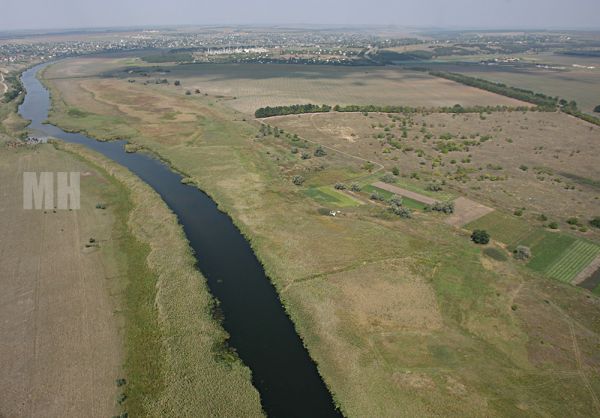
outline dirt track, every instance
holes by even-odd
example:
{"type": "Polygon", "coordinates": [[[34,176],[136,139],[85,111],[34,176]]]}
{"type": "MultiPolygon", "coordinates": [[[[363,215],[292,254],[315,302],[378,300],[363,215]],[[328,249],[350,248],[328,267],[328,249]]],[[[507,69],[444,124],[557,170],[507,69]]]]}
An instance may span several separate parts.
{"type": "Polygon", "coordinates": [[[1,199],[0,208],[0,313],[0,417],[105,417],[115,415],[117,389],[114,381],[120,377],[121,345],[113,300],[110,296],[106,277],[116,273],[104,249],[84,249],[85,244],[91,235],[100,240],[109,238],[113,217],[107,209],[103,215],[93,208],[98,197],[97,185],[106,182],[94,172],[82,179],[82,209],[78,211],[23,211],[22,171],[76,171],[90,169],[81,163],[47,146],[40,151],[4,151],[0,156],[1,199]]]}

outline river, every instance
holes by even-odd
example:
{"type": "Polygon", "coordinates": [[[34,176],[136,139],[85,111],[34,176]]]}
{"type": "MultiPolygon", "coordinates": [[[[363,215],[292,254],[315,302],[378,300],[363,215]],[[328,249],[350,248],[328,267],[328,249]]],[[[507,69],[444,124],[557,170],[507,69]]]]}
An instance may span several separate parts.
{"type": "Polygon", "coordinates": [[[49,93],[36,77],[37,72],[49,64],[44,63],[23,72],[22,81],[27,93],[18,113],[31,122],[30,129],[39,135],[59,138],[68,142],[82,144],[126,167],[153,188],[177,216],[195,253],[198,268],[206,278],[211,292],[219,301],[223,316],[223,326],[230,335],[229,343],[237,352],[242,361],[252,370],[252,382],[259,392],[264,411],[271,417],[337,417],[341,414],[335,409],[332,398],[280,301],[277,293],[247,241],[228,216],[217,209],[217,205],[208,195],[193,187],[182,184],[180,175],[172,171],[162,162],[143,153],[125,153],[123,141],[100,142],[79,133],[68,133],[55,126],[42,123],[47,119],[50,102],[49,93]]]}

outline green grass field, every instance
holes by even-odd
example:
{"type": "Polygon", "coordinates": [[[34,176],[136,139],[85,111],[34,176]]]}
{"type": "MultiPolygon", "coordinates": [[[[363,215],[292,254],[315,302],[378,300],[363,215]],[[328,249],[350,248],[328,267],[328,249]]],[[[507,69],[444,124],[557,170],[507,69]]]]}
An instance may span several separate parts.
{"type": "MultiPolygon", "coordinates": [[[[388,200],[394,196],[394,193],[388,191],[383,189],[381,189],[372,185],[367,185],[362,188],[362,191],[370,194],[375,192],[379,194],[388,200]]],[[[422,203],[412,199],[402,196],[403,205],[410,209],[419,210],[424,210],[426,205],[422,203]]]]}
{"type": "Polygon", "coordinates": [[[593,261],[600,252],[600,247],[593,243],[581,240],[578,240],[570,245],[568,249],[553,263],[546,269],[546,274],[549,276],[564,282],[568,282],[586,267],[589,263],[593,261]]]}
{"type": "Polygon", "coordinates": [[[591,262],[600,252],[600,246],[582,239],[556,231],[552,231],[532,226],[522,219],[495,211],[467,225],[467,229],[486,229],[494,239],[504,243],[511,249],[520,244],[529,247],[532,252],[532,258],[526,265],[533,270],[563,282],[569,282],[591,262]]]}
{"type": "Polygon", "coordinates": [[[348,196],[341,192],[336,191],[336,190],[329,186],[323,186],[319,187],[312,187],[306,190],[306,194],[318,202],[327,205],[333,205],[339,207],[348,207],[359,206],[360,202],[348,196]]]}
{"type": "Polygon", "coordinates": [[[488,231],[493,239],[501,242],[513,248],[529,236],[533,232],[534,228],[525,221],[514,216],[503,213],[498,211],[494,211],[486,215],[467,225],[466,228],[470,230],[481,229],[488,231]]]}

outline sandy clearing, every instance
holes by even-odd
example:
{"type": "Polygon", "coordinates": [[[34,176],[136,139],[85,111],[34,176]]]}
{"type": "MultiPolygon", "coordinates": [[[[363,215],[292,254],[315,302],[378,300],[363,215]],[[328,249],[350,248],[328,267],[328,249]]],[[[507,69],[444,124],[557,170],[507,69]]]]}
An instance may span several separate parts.
{"type": "Polygon", "coordinates": [[[403,188],[379,181],[374,183],[373,182],[373,186],[414,200],[426,204],[434,204],[437,200],[403,188]]]}
{"type": "Polygon", "coordinates": [[[494,209],[464,197],[459,197],[454,200],[455,208],[455,212],[445,220],[446,223],[457,227],[461,227],[495,210],[494,209]]]}
{"type": "MultiPolygon", "coordinates": [[[[102,249],[93,251],[83,251],[84,243],[92,236],[99,240],[109,239],[112,218],[109,212],[99,215],[92,209],[98,194],[82,193],[82,209],[78,211],[26,211],[22,209],[22,171],[85,171],[83,164],[48,147],[34,152],[6,152],[0,158],[1,197],[0,205],[0,278],[0,372],[0,416],[55,417],[73,416],[102,417],[116,415],[116,379],[120,377],[121,345],[114,304],[109,294],[107,277],[115,274],[102,249]],[[94,201],[85,201],[85,195],[94,201]]],[[[82,177],[82,190],[101,180],[96,176],[82,177]]]]}

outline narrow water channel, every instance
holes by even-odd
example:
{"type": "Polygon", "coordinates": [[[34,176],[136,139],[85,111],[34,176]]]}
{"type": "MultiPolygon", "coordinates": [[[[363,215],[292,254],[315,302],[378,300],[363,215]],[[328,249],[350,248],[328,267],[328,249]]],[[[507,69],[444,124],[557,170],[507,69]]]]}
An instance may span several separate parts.
{"type": "Polygon", "coordinates": [[[47,119],[50,102],[49,93],[36,77],[37,72],[49,64],[41,64],[23,73],[22,80],[27,93],[19,112],[24,118],[32,121],[30,128],[42,135],[55,137],[66,141],[85,145],[129,169],[153,188],[177,216],[196,255],[198,267],[207,280],[210,291],[219,301],[224,317],[223,326],[230,335],[230,345],[235,348],[243,362],[252,370],[253,383],[259,392],[264,410],[270,417],[336,417],[341,415],[335,408],[330,394],[295,330],[281,303],[275,290],[246,240],[227,215],[219,211],[214,201],[198,189],[182,184],[180,175],[173,172],[160,161],[143,154],[124,152],[124,141],[100,142],[80,134],[68,133],[55,126],[41,123],[47,119]]]}

